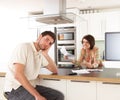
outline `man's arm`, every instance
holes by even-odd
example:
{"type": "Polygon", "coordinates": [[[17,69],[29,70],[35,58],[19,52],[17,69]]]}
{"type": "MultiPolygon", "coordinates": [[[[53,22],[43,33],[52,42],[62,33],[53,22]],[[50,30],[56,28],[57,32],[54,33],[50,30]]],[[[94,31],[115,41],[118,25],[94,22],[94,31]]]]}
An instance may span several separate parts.
{"type": "Polygon", "coordinates": [[[47,60],[49,64],[48,64],[46,68],[53,72],[53,73],[57,73],[58,71],[57,72],[57,67],[55,63],[52,59],[47,53],[43,53],[43,54],[47,60]]]}
{"type": "Polygon", "coordinates": [[[26,77],[24,73],[24,66],[25,65],[16,63],[14,64],[15,68],[14,76],[17,81],[31,94],[35,97],[35,100],[47,100],[45,98],[38,93],[30,83],[26,77]]]}

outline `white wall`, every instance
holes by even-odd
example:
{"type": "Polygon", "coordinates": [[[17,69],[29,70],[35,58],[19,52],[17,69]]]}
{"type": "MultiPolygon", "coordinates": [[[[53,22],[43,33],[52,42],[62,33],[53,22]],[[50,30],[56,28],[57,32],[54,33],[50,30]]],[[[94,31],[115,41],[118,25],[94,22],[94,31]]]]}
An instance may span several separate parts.
{"type": "Polygon", "coordinates": [[[28,22],[27,18],[23,18],[21,17],[26,16],[26,12],[18,10],[17,11],[14,7],[12,8],[7,8],[7,5],[3,5],[5,6],[0,6],[0,71],[6,71],[6,67],[11,54],[11,53],[15,47],[18,43],[32,41],[36,40],[37,34],[37,33],[36,29],[29,29],[28,26],[28,22]]]}

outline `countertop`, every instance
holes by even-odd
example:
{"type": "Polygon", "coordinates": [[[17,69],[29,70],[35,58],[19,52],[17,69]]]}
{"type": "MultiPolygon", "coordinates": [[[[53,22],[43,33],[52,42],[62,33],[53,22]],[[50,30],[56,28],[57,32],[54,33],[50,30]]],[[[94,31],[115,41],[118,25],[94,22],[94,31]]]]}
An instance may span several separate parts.
{"type": "Polygon", "coordinates": [[[40,78],[56,79],[64,79],[73,80],[88,81],[96,81],[107,82],[116,83],[120,83],[120,69],[116,68],[115,69],[113,68],[103,68],[103,71],[98,72],[100,71],[95,71],[88,73],[90,74],[84,74],[74,75],[70,75],[68,74],[72,73],[71,69],[68,69],[60,68],[58,74],[54,75],[39,75],[40,78]]]}
{"type": "Polygon", "coordinates": [[[4,77],[6,73],[4,72],[0,72],[0,77],[4,77]]]}
{"type": "MultiPolygon", "coordinates": [[[[64,79],[73,80],[88,81],[96,81],[107,82],[116,83],[120,83],[120,69],[116,68],[103,68],[103,71],[95,71],[91,72],[88,74],[71,75],[68,74],[72,73],[71,69],[67,68],[59,68],[58,73],[59,74],[49,75],[39,75],[39,78],[55,79],[64,79]]],[[[0,77],[4,77],[5,76],[5,72],[0,72],[0,77]]]]}

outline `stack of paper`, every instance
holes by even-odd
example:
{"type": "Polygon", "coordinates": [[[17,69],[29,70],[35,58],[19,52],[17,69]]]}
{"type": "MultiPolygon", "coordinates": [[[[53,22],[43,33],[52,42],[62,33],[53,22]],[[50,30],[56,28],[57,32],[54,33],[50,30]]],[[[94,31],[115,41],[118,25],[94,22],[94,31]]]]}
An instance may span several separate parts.
{"type": "Polygon", "coordinates": [[[103,71],[103,69],[85,69],[90,72],[97,71],[98,72],[103,71]]]}
{"type": "Polygon", "coordinates": [[[82,74],[86,74],[91,73],[85,69],[80,69],[78,70],[72,70],[73,73],[82,74]]]}

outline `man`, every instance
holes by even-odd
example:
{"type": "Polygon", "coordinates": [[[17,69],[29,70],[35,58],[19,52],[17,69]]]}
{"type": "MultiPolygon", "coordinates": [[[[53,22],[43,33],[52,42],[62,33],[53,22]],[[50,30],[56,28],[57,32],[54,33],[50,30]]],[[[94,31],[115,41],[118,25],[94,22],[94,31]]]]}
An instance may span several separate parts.
{"type": "Polygon", "coordinates": [[[50,31],[46,31],[42,33],[41,33],[36,42],[30,43],[24,43],[17,46],[14,51],[8,67],[9,70],[8,71],[6,75],[5,90],[5,95],[7,96],[8,100],[64,100],[64,98],[63,94],[56,90],[38,85],[37,85],[39,72],[41,67],[44,66],[48,69],[54,73],[57,73],[57,69],[56,65],[53,61],[48,54],[49,49],[55,41],[56,37],[54,33],[50,31]]]}

